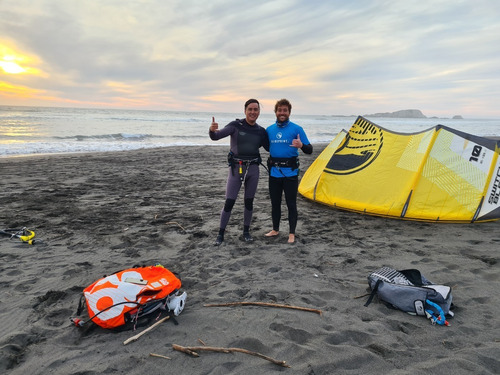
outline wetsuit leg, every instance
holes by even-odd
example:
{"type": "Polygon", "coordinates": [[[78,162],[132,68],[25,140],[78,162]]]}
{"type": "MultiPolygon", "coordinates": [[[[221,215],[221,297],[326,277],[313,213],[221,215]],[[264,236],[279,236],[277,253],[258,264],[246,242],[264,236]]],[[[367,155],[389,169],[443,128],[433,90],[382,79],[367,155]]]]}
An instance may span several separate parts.
{"type": "Polygon", "coordinates": [[[253,204],[254,198],[245,198],[244,203],[245,203],[244,214],[244,226],[248,227],[250,226],[253,213],[253,204]]]}
{"type": "Polygon", "coordinates": [[[248,167],[248,171],[246,175],[245,182],[244,202],[245,206],[244,211],[244,227],[249,227],[251,223],[253,212],[253,203],[254,199],[257,189],[260,172],[259,165],[253,164],[248,167]]]}
{"type": "Polygon", "coordinates": [[[235,201],[236,200],[227,198],[225,202],[225,204],[222,211],[221,212],[221,218],[220,227],[221,229],[225,229],[229,221],[232,209],[235,203],[235,201]]]}
{"type": "Polygon", "coordinates": [[[272,207],[272,214],[273,230],[279,231],[280,224],[281,210],[281,206],[283,187],[283,182],[286,178],[278,178],[269,176],[269,190],[272,207]]]}
{"type": "Polygon", "coordinates": [[[220,228],[225,229],[229,221],[231,214],[231,212],[241,187],[241,181],[237,173],[233,175],[229,167],[229,171],[226,188],[226,199],[224,207],[221,212],[220,228]]]}
{"type": "Polygon", "coordinates": [[[297,204],[298,180],[298,176],[292,177],[284,178],[283,185],[283,189],[285,194],[285,198],[288,210],[289,230],[289,234],[295,234],[295,231],[298,217],[297,204]]]}

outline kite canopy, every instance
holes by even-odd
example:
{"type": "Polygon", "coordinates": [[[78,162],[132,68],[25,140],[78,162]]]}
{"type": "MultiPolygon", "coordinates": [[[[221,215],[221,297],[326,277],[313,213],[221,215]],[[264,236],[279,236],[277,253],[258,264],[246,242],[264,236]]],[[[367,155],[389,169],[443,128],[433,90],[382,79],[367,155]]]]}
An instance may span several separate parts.
{"type": "Polygon", "coordinates": [[[359,116],[348,132],[344,130],[337,135],[307,170],[299,184],[299,192],[307,198],[334,207],[373,215],[411,220],[453,222],[480,222],[500,219],[500,142],[468,134],[442,125],[438,125],[423,132],[408,134],[391,132],[359,116]]]}

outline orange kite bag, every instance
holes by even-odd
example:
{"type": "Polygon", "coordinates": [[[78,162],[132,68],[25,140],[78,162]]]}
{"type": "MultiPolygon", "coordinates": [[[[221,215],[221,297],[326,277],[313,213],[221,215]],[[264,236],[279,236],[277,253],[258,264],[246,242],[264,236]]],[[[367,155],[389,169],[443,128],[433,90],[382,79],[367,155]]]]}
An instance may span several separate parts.
{"type": "MultiPolygon", "coordinates": [[[[77,318],[70,319],[78,326],[82,326],[90,320],[104,328],[115,328],[125,325],[130,322],[136,322],[139,318],[159,310],[159,315],[164,311],[170,312],[176,316],[183,310],[187,293],[178,294],[181,287],[181,280],[169,270],[160,265],[132,268],[118,272],[98,280],[84,289],[83,293],[90,319],[85,322],[77,318]]],[[[80,315],[83,308],[82,299],[78,308],[77,315],[80,315]]]]}

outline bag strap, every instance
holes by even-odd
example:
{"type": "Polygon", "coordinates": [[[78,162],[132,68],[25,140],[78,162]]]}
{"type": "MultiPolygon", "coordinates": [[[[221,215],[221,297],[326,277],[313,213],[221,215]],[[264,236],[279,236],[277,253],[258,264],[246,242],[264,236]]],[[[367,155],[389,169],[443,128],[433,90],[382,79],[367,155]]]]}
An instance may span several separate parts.
{"type": "Polygon", "coordinates": [[[85,298],[83,294],[82,294],[79,301],[77,308],[76,316],[77,315],[81,315],[82,312],[85,305],[85,298]]]}
{"type": "Polygon", "coordinates": [[[366,307],[371,303],[373,299],[377,292],[379,286],[382,281],[381,279],[378,279],[367,301],[364,305],[366,307]]]}

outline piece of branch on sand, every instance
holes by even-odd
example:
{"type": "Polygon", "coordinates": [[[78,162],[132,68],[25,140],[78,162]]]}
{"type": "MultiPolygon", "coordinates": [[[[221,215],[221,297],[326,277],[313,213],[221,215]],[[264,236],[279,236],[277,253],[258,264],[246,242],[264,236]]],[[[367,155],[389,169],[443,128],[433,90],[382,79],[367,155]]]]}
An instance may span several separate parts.
{"type": "Polygon", "coordinates": [[[207,304],[203,305],[206,307],[214,307],[237,306],[241,306],[252,305],[270,307],[285,308],[298,310],[317,313],[317,314],[322,315],[322,311],[318,309],[309,308],[290,305],[286,305],[273,303],[257,302],[228,302],[230,303],[207,304]]]}
{"type": "Polygon", "coordinates": [[[186,231],[184,227],[177,222],[166,222],[165,225],[177,225],[180,229],[181,227],[182,231],[186,233],[186,231]]]}
{"type": "Polygon", "coordinates": [[[167,356],[162,355],[154,353],[150,353],[149,355],[153,357],[156,357],[170,360],[171,358],[167,356]]]}
{"type": "Polygon", "coordinates": [[[357,299],[369,296],[371,295],[371,293],[367,293],[365,294],[353,297],[353,299],[357,299]]]}
{"type": "Polygon", "coordinates": [[[290,368],[286,361],[280,361],[257,352],[255,352],[240,348],[233,348],[211,347],[206,346],[184,347],[176,344],[172,344],[172,349],[191,355],[195,357],[199,357],[198,351],[208,351],[224,353],[229,353],[238,352],[259,357],[260,358],[264,359],[280,366],[290,368]]]}
{"type": "Polygon", "coordinates": [[[126,345],[130,343],[131,342],[135,341],[141,337],[141,336],[155,328],[162,323],[170,318],[170,316],[166,316],[146,329],[140,333],[124,341],[123,344],[126,345]]]}

